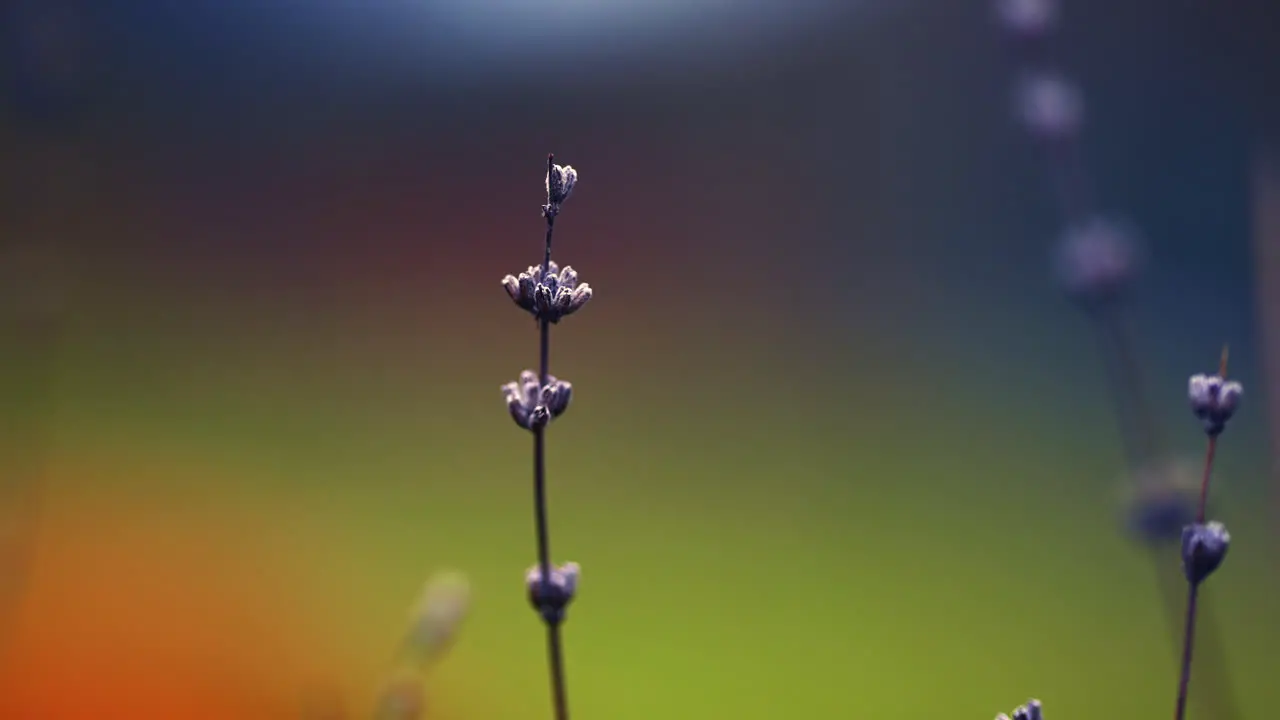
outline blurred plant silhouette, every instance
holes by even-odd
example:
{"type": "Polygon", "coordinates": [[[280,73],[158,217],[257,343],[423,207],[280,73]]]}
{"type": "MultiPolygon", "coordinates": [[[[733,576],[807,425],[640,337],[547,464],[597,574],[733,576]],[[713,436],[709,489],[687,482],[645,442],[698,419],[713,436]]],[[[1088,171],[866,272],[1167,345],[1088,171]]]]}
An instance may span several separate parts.
{"type": "MultiPolygon", "coordinates": [[[[1147,399],[1146,378],[1127,318],[1127,306],[1148,247],[1132,221],[1099,212],[1082,154],[1081,131],[1087,116],[1083,92],[1054,62],[1052,43],[1064,12],[1058,0],[996,0],[996,17],[1011,46],[1019,74],[1014,95],[1015,117],[1044,152],[1059,211],[1066,229],[1054,252],[1054,272],[1061,289],[1090,323],[1107,376],[1107,383],[1124,455],[1128,482],[1122,514],[1125,533],[1146,549],[1156,576],[1165,618],[1174,639],[1188,633],[1181,611],[1182,581],[1172,560],[1174,546],[1185,543],[1186,527],[1204,522],[1206,479],[1198,488],[1183,469],[1186,465],[1170,456],[1158,422],[1147,399]]],[[[1204,683],[1203,710],[1217,720],[1237,720],[1240,716],[1228,679],[1225,656],[1212,612],[1201,606],[1204,683]]]]}
{"type": "MultiPolygon", "coordinates": [[[[426,683],[434,666],[447,656],[469,611],[471,603],[471,587],[467,577],[458,571],[440,571],[433,575],[424,585],[410,612],[404,635],[396,649],[388,677],[378,692],[372,714],[373,720],[420,720],[426,716],[427,700],[426,683]]],[[[303,703],[302,720],[348,720],[352,717],[340,692],[331,687],[314,687],[303,703]]]]}

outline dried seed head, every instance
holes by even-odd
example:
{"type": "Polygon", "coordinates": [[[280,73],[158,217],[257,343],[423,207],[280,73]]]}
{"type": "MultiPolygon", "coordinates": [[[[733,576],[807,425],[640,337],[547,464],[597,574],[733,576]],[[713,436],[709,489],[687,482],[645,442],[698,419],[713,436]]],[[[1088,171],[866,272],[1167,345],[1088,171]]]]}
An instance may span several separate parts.
{"type": "Polygon", "coordinates": [[[1221,565],[1229,548],[1230,536],[1223,524],[1218,522],[1189,525],[1183,529],[1181,552],[1183,572],[1189,583],[1196,585],[1200,584],[1221,565]]]}
{"type": "Polygon", "coordinates": [[[1055,274],[1064,291],[1074,299],[1096,305],[1117,299],[1128,289],[1137,274],[1141,258],[1141,244],[1136,231],[1125,221],[1100,217],[1095,217],[1068,230],[1058,247],[1055,259],[1055,274]]]}
{"type": "Polygon", "coordinates": [[[558,624],[564,620],[566,609],[575,596],[580,573],[580,566],[573,561],[558,567],[551,566],[549,579],[543,579],[540,566],[533,566],[526,574],[526,585],[530,603],[549,624],[558,624]]]}
{"type": "Polygon", "coordinates": [[[1232,381],[1227,381],[1219,375],[1210,375],[1198,374],[1190,377],[1188,387],[1188,396],[1193,413],[1201,421],[1207,435],[1215,437],[1223,432],[1227,423],[1233,416],[1238,408],[1243,392],[1242,384],[1232,381]]]}
{"type": "Polygon", "coordinates": [[[543,209],[545,215],[551,218],[558,214],[560,207],[570,196],[576,184],[578,176],[577,171],[571,166],[563,166],[552,163],[549,168],[546,178],[547,203],[543,209]]]}
{"type": "Polygon", "coordinates": [[[567,266],[561,269],[553,260],[544,272],[542,266],[531,266],[518,276],[508,275],[502,279],[502,285],[517,306],[529,312],[539,319],[554,323],[579,310],[591,299],[592,291],[588,283],[581,283],[577,272],[571,267],[567,266]]]}
{"type": "Polygon", "coordinates": [[[1059,75],[1048,73],[1036,73],[1025,78],[1016,86],[1015,97],[1016,114],[1031,134],[1044,140],[1060,140],[1072,137],[1079,131],[1083,118],[1084,104],[1080,93],[1074,84],[1059,75]]]}
{"type": "Polygon", "coordinates": [[[1059,8],[1057,0],[997,0],[996,5],[997,19],[1007,31],[1025,39],[1039,39],[1054,29],[1058,18],[1059,8]]]}
{"type": "Polygon", "coordinates": [[[548,422],[564,413],[568,408],[572,395],[572,384],[549,375],[546,386],[540,385],[537,374],[530,370],[526,370],[521,373],[519,381],[505,384],[501,388],[509,411],[513,419],[519,426],[529,430],[545,427],[548,422]]]}

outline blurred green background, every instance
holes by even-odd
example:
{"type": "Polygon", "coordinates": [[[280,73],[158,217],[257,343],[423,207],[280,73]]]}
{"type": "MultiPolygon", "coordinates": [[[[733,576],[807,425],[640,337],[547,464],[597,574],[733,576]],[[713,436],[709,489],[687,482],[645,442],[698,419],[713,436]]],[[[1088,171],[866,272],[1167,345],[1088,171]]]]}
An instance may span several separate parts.
{"type": "MultiPolygon", "coordinates": [[[[580,718],[989,717],[1035,695],[1054,718],[1168,716],[1176,687],[1175,648],[1149,560],[1120,533],[1121,450],[1090,328],[1054,288],[1046,259],[1059,230],[1040,156],[1009,118],[1012,60],[980,3],[745,5],[662,22],[592,13],[569,25],[553,0],[529,18],[495,2],[473,22],[447,2],[355,13],[351,8],[142,3],[110,12],[64,1],[25,9],[55,30],[48,58],[11,33],[13,79],[2,139],[6,189],[5,437],[10,561],[25,569],[5,587],[5,718],[295,718],[313,684],[336,689],[356,711],[370,706],[420,583],[437,568],[463,569],[473,581],[475,607],[456,648],[430,679],[431,718],[548,718],[543,637],[520,584],[533,555],[529,438],[506,417],[498,387],[537,362],[535,326],[506,299],[497,280],[540,260],[543,156],[577,166],[582,182],[557,224],[556,254],[596,289],[591,306],[553,331],[552,372],[575,383],[574,407],[548,435],[554,557],[585,568],[566,634],[570,698],[580,718]]],[[[1177,452],[1196,462],[1204,441],[1184,405],[1185,376],[1213,369],[1222,342],[1232,343],[1232,371],[1252,394],[1223,444],[1215,495],[1234,538],[1231,557],[1208,591],[1243,716],[1264,720],[1278,693],[1277,551],[1251,271],[1249,161],[1275,128],[1252,50],[1267,44],[1241,2],[1230,22],[1134,1],[1068,10],[1061,62],[1085,85],[1090,112],[1085,148],[1104,207],[1128,214],[1145,230],[1152,256],[1130,317],[1158,413],[1177,452]]]]}

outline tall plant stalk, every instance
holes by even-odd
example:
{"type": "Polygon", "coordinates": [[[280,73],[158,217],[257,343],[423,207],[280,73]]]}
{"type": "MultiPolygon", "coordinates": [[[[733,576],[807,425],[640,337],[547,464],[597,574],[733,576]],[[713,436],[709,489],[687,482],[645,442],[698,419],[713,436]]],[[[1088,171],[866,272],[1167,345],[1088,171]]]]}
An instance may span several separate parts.
{"type": "Polygon", "coordinates": [[[542,210],[546,225],[543,259],[540,265],[529,267],[523,274],[505,276],[501,283],[517,306],[533,315],[539,331],[539,362],[537,371],[525,370],[518,381],[502,386],[510,414],[517,424],[533,434],[533,498],[537,564],[527,573],[526,582],[529,599],[545,626],[553,710],[556,720],[569,720],[569,706],[566,687],[562,630],[567,608],[575,595],[580,569],[576,562],[554,567],[551,557],[547,494],[546,433],[550,423],[568,408],[572,395],[572,385],[550,374],[550,327],[583,307],[591,299],[592,291],[588,284],[579,282],[577,274],[569,265],[561,269],[552,259],[552,244],[556,217],[577,184],[577,172],[570,166],[556,165],[553,153],[547,156],[546,184],[547,200],[542,210]]]}

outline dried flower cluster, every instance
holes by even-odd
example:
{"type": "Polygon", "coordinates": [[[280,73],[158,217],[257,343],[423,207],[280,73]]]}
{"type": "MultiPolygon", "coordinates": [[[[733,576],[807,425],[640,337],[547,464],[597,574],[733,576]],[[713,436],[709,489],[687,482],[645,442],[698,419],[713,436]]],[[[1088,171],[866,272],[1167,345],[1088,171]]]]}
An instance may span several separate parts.
{"type": "Polygon", "coordinates": [[[557,567],[552,564],[546,499],[545,432],[550,422],[568,410],[573,394],[573,386],[549,373],[550,326],[577,312],[592,299],[592,290],[571,266],[560,268],[551,258],[553,232],[555,221],[577,184],[578,175],[574,167],[557,165],[549,154],[545,181],[546,202],[542,207],[546,230],[543,262],[516,275],[506,275],[501,282],[511,300],[521,309],[533,315],[539,328],[539,369],[522,371],[517,381],[501,386],[509,413],[518,426],[534,435],[534,493],[537,564],[526,573],[528,599],[546,626],[555,720],[568,720],[568,704],[565,686],[561,630],[568,606],[576,593],[580,569],[576,562],[557,567]]]}
{"type": "Polygon", "coordinates": [[[567,266],[561,270],[553,260],[546,266],[532,266],[517,276],[508,275],[503,278],[502,283],[512,300],[521,308],[531,313],[535,318],[557,323],[564,317],[578,311],[591,299],[592,291],[588,283],[579,283],[577,272],[571,267],[567,266]]]}

